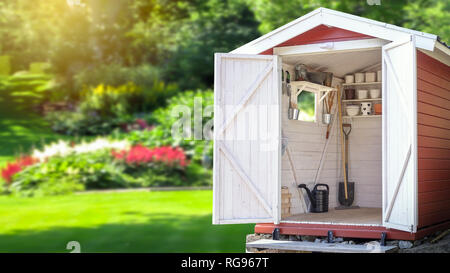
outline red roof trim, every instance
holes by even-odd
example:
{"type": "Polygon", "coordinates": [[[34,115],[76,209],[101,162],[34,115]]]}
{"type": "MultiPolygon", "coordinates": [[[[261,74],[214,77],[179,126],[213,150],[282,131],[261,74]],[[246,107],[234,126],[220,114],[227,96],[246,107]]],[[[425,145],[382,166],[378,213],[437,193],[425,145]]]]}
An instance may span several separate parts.
{"type": "MultiPolygon", "coordinates": [[[[344,41],[375,38],[374,37],[359,33],[350,31],[335,27],[330,27],[323,25],[321,25],[279,44],[274,47],[280,47],[300,45],[319,43],[328,42],[344,41]]],[[[273,48],[271,48],[259,54],[266,55],[273,55],[273,48]]]]}

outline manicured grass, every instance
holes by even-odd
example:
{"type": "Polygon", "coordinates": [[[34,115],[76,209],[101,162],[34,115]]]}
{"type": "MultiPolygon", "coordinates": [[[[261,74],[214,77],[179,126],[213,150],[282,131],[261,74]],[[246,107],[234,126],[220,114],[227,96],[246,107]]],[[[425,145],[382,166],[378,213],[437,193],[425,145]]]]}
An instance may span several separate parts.
{"type": "Polygon", "coordinates": [[[215,226],[211,225],[212,191],[200,191],[148,192],[97,193],[39,198],[16,198],[0,196],[0,252],[69,252],[66,248],[67,241],[80,241],[82,252],[245,252],[245,235],[253,232],[253,225],[231,225],[215,226]]]}

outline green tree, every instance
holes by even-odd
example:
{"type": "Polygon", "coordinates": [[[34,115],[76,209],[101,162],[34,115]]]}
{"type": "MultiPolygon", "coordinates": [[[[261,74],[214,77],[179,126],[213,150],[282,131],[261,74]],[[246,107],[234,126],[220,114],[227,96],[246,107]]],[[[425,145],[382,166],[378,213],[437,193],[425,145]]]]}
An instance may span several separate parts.
{"type": "Polygon", "coordinates": [[[189,20],[183,25],[179,35],[178,44],[174,53],[169,59],[164,69],[166,81],[176,82],[183,89],[211,87],[213,83],[214,73],[214,52],[228,52],[247,42],[257,38],[260,34],[258,29],[259,22],[255,19],[253,14],[248,7],[243,1],[232,1],[210,0],[190,14],[189,20]]]}
{"type": "Polygon", "coordinates": [[[254,12],[256,17],[261,24],[259,28],[262,33],[266,33],[272,30],[300,17],[305,14],[318,8],[323,7],[341,11],[393,24],[401,25],[405,22],[401,12],[407,2],[406,0],[388,1],[382,1],[380,5],[368,5],[366,1],[362,0],[293,0],[289,1],[277,0],[247,0],[247,2],[254,12]]]}
{"type": "Polygon", "coordinates": [[[434,34],[439,35],[443,41],[450,43],[450,1],[432,0],[419,0],[417,1],[409,1],[408,5],[404,7],[406,18],[405,27],[414,29],[434,34]]]}

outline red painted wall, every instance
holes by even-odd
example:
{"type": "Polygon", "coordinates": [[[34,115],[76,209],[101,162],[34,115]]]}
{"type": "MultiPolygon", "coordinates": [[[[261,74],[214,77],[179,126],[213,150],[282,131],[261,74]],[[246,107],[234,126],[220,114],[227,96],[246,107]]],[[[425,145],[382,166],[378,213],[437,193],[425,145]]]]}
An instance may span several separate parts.
{"type": "MultiPolygon", "coordinates": [[[[335,41],[343,41],[363,39],[373,38],[374,37],[362,34],[334,27],[329,27],[324,25],[320,25],[310,30],[280,44],[274,47],[278,47],[311,44],[335,41]]],[[[268,55],[273,55],[273,48],[270,49],[265,51],[259,54],[268,55]]]]}
{"type": "Polygon", "coordinates": [[[450,67],[417,50],[417,64],[418,68],[417,72],[418,78],[417,84],[418,90],[417,94],[418,106],[418,185],[419,228],[428,226],[448,220],[450,220],[450,67]]]}

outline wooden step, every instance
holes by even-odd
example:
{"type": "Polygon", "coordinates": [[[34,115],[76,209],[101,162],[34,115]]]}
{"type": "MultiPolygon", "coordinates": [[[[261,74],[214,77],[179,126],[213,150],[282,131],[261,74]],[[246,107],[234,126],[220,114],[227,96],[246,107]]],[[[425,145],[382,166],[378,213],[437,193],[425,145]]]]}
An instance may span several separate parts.
{"type": "Polygon", "coordinates": [[[302,241],[287,241],[264,239],[254,241],[246,244],[247,247],[265,249],[286,250],[295,251],[316,252],[339,253],[385,253],[394,251],[398,247],[394,246],[386,246],[364,245],[354,245],[335,243],[318,243],[302,241]]]}

